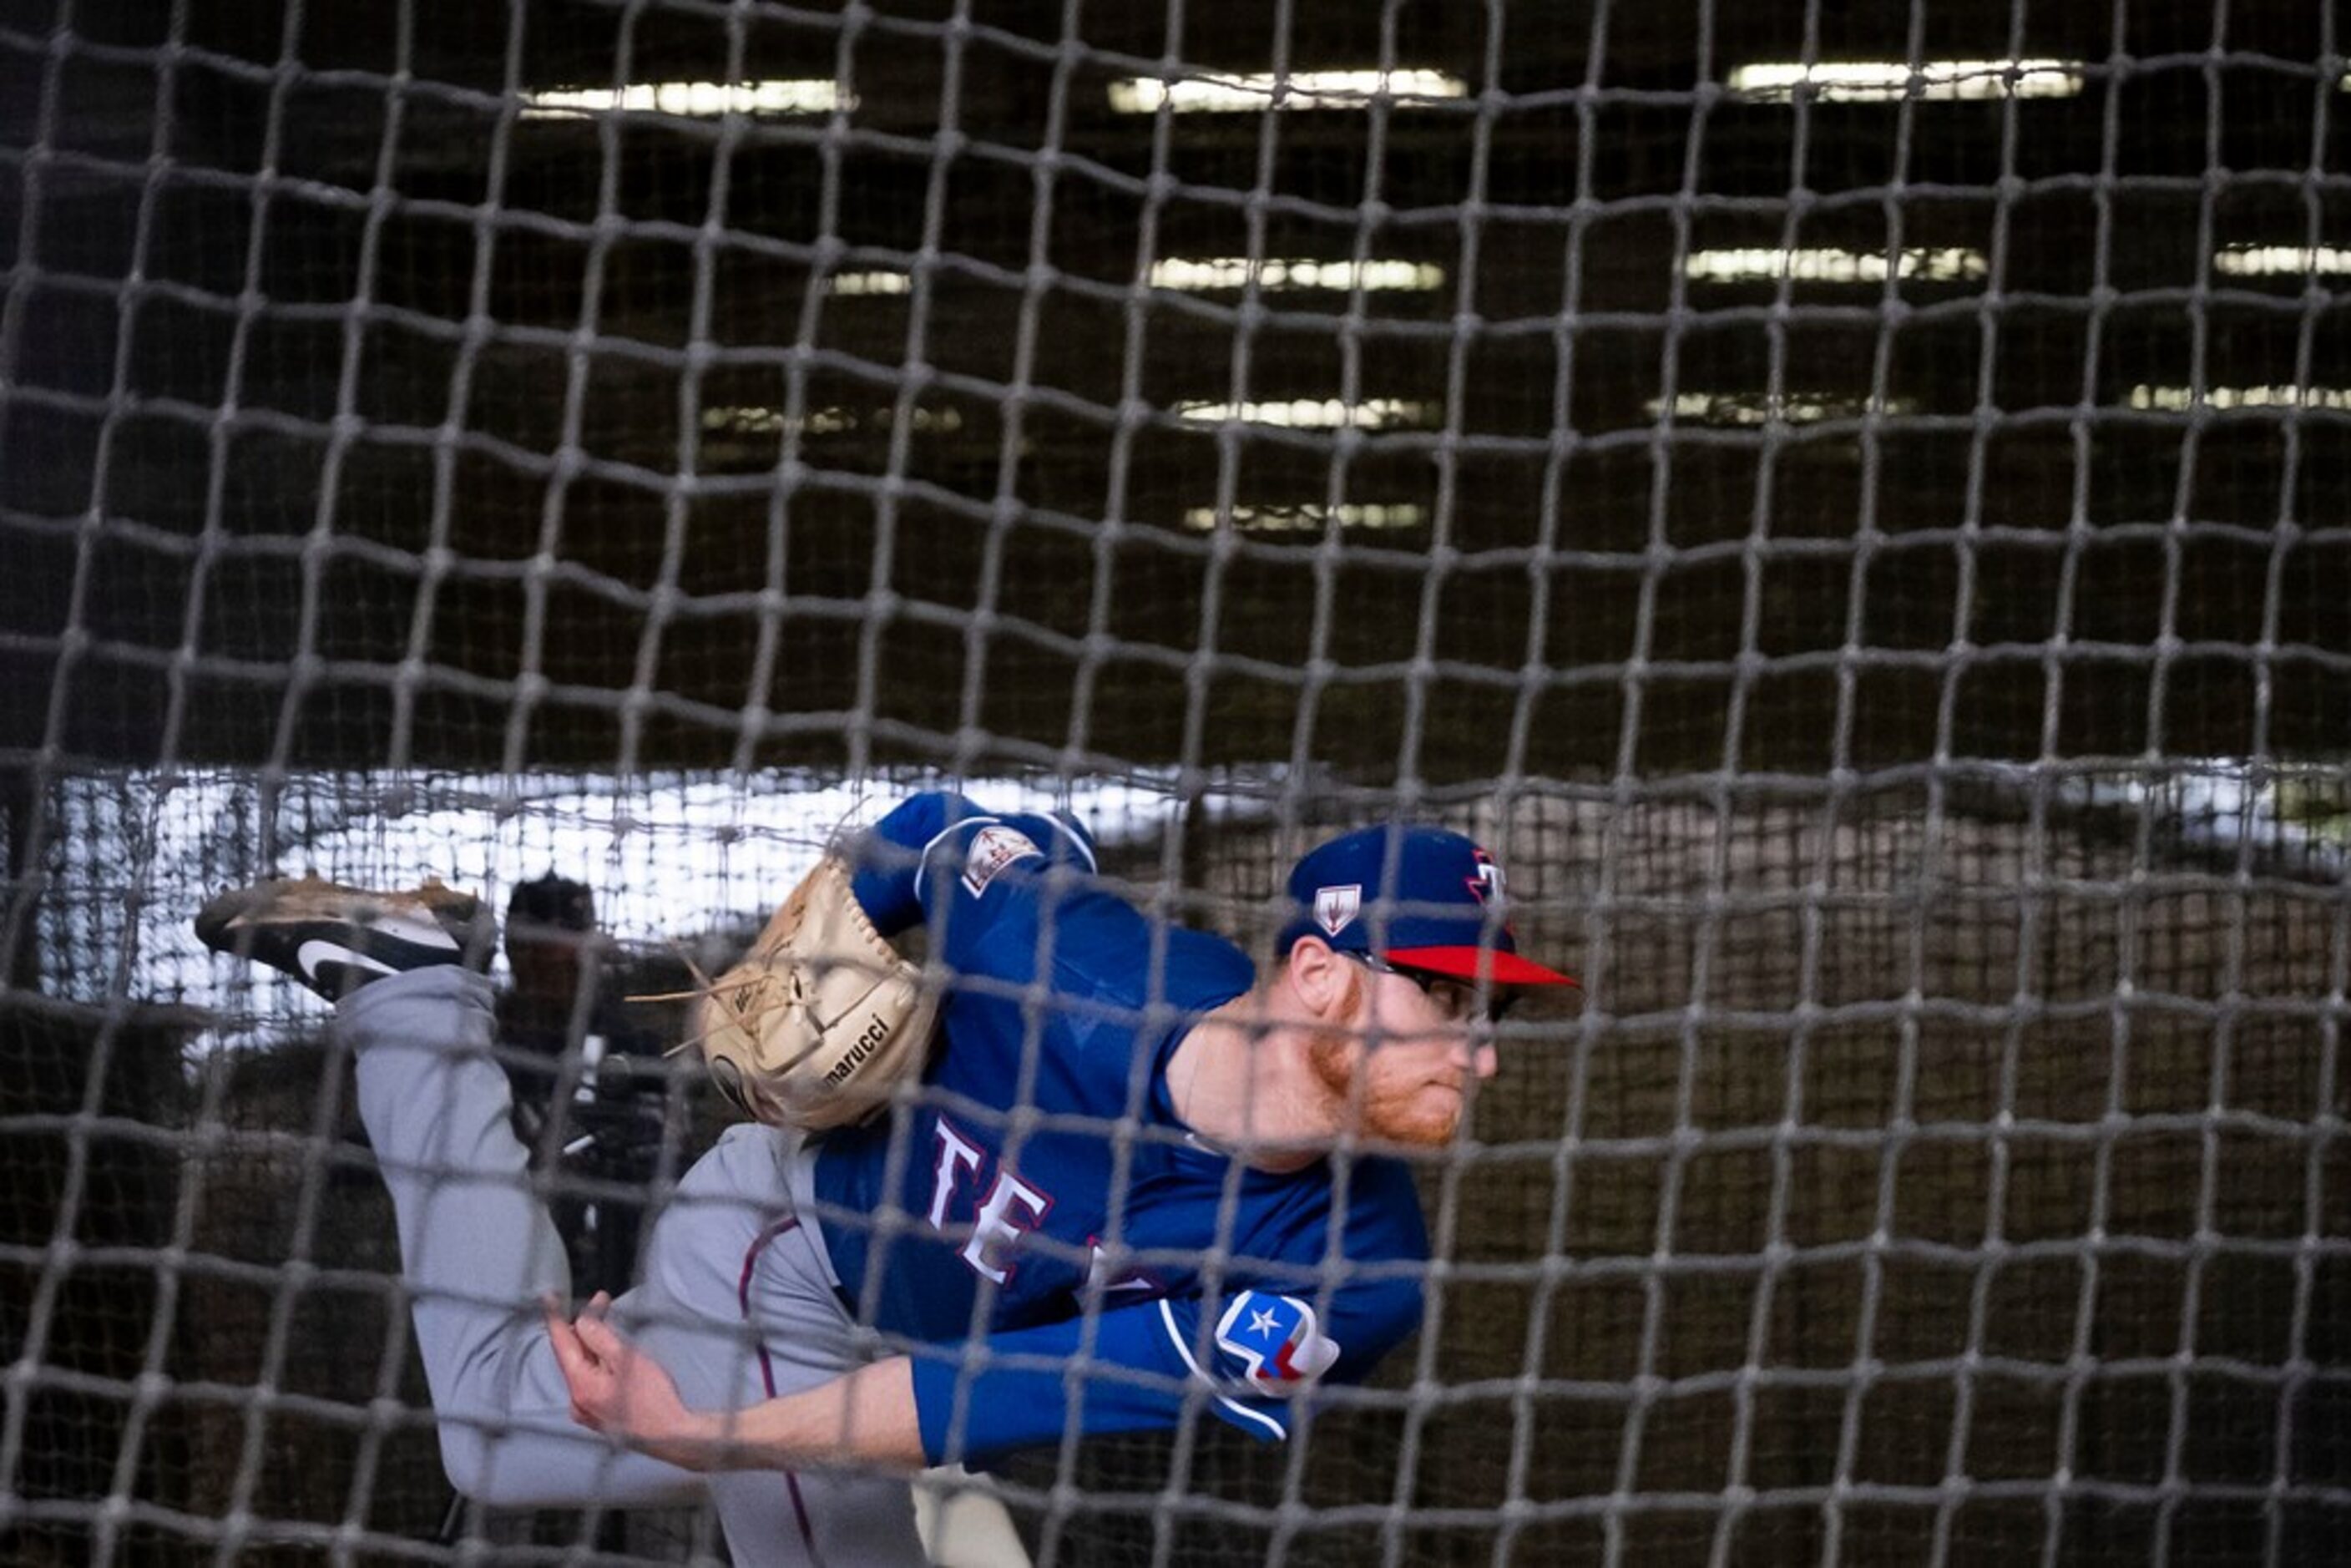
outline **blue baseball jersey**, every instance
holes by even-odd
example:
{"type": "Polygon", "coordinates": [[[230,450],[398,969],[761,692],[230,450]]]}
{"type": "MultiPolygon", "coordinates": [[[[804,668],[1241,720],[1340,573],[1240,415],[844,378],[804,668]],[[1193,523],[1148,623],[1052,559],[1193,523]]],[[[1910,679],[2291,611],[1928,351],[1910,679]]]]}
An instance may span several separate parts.
{"type": "Polygon", "coordinates": [[[856,896],[885,936],[925,925],[932,962],[948,974],[928,1094],[904,1116],[825,1135],[814,1180],[831,1256],[849,1298],[875,1302],[874,1326],[918,1343],[912,1372],[924,1445],[931,1462],[972,1461],[1062,1434],[1168,1427],[1194,1403],[1267,1441],[1287,1437],[1296,1396],[1318,1378],[1357,1380],[1418,1326],[1426,1239],[1410,1172],[1400,1161],[1362,1155],[1281,1175],[1258,1171],[1188,1135],[1165,1085],[1165,1065],[1193,1023],[1250,988],[1255,969],[1238,947],[1210,935],[1154,923],[1093,879],[1093,847],[1076,823],[1055,817],[987,814],[953,793],[911,798],[878,824],[857,855],[856,896]]]}

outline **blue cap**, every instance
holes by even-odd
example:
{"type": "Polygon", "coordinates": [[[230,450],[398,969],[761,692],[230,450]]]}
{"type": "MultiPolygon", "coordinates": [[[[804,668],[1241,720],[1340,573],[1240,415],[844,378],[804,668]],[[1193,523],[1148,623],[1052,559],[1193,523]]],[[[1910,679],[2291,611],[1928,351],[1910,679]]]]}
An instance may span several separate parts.
{"type": "Polygon", "coordinates": [[[1315,849],[1301,860],[1289,879],[1288,892],[1297,909],[1276,945],[1283,956],[1303,936],[1317,936],[1334,950],[1372,954],[1402,967],[1510,986],[1577,984],[1572,977],[1517,956],[1514,934],[1500,915],[1505,878],[1490,853],[1464,835],[1434,827],[1379,826],[1350,832],[1315,849]]]}

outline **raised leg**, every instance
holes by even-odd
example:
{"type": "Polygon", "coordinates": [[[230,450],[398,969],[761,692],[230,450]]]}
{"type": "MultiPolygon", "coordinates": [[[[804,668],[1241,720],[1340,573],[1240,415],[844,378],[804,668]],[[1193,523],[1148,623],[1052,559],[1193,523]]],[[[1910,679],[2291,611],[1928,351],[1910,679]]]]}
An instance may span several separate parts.
{"type": "MultiPolygon", "coordinates": [[[[541,1301],[569,1297],[567,1255],[510,1124],[510,1083],[493,1054],[496,1024],[491,983],[465,964],[486,946],[477,903],[434,885],[412,894],[376,894],[305,880],[225,893],[196,917],[207,945],[278,967],[339,1002],[338,1035],[355,1055],[359,1105],[393,1200],[403,1268],[449,1478],[461,1492],[493,1506],[632,1508],[692,1502],[706,1493],[718,1510],[737,1564],[923,1563],[905,1479],[836,1470],[695,1475],[620,1449],[570,1420],[569,1398],[541,1322],[541,1301]]],[[[701,1407],[739,1406],[839,1376],[860,1354],[847,1312],[832,1291],[820,1239],[800,1225],[791,1199],[794,1143],[771,1128],[737,1126],[687,1174],[652,1224],[643,1281],[613,1304],[616,1320],[674,1374],[685,1398],[701,1407]]]]}

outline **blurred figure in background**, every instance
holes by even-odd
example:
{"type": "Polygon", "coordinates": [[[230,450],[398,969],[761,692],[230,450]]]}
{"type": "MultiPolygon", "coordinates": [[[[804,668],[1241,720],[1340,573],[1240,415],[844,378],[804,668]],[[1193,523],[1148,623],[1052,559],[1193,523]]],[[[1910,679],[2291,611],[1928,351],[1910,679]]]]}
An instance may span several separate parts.
{"type": "Polygon", "coordinates": [[[503,946],[512,978],[496,1003],[500,1052],[512,1088],[515,1128],[538,1169],[561,1168],[550,1207],[580,1289],[622,1291],[632,1279],[647,1187],[654,1176],[664,1128],[664,1082],[659,1021],[629,1006],[613,944],[598,927],[593,893],[587,885],[552,871],[514,887],[507,907],[503,946]]]}

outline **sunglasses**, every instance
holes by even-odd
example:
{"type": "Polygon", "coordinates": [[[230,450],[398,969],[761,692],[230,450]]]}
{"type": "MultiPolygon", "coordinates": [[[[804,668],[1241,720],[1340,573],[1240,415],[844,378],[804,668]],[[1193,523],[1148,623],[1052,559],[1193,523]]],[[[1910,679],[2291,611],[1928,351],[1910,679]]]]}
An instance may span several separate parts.
{"type": "MultiPolygon", "coordinates": [[[[1447,1023],[1467,1023],[1478,1015],[1479,994],[1475,984],[1461,977],[1397,966],[1374,954],[1343,948],[1344,955],[1376,973],[1397,975],[1414,983],[1428,998],[1447,1023]]],[[[1487,992],[1484,1015],[1489,1024],[1499,1024],[1518,999],[1517,993],[1495,988],[1487,992]]]]}

